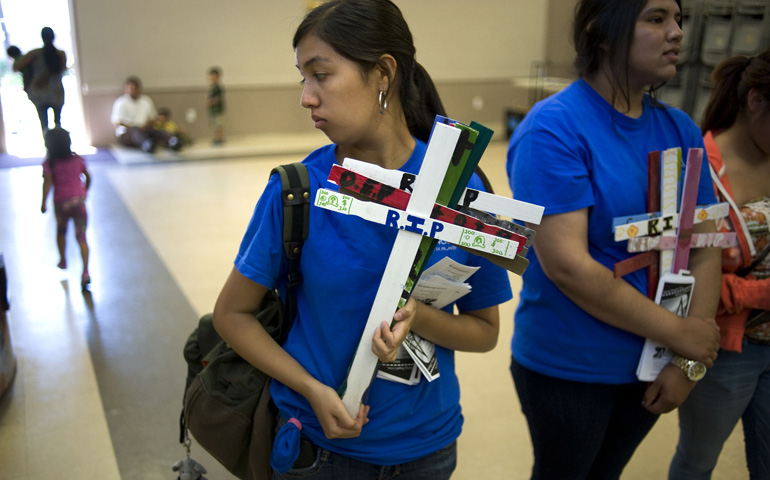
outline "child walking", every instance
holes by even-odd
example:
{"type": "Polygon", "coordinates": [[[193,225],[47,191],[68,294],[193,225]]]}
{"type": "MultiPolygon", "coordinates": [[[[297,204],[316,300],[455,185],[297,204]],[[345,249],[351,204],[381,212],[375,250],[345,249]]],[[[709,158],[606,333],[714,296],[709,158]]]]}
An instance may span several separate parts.
{"type": "Polygon", "coordinates": [[[67,269],[66,253],[66,236],[69,220],[73,220],[75,227],[75,236],[80,248],[83,265],[81,280],[81,285],[83,289],[91,282],[88,270],[89,249],[86,239],[87,213],[85,203],[87,192],[90,185],[90,176],[83,159],[71,151],[71,141],[69,132],[58,127],[48,131],[45,136],[45,144],[48,154],[43,164],[43,183],[41,213],[48,211],[46,204],[48,195],[52,188],[57,227],[57,245],[60,256],[59,268],[67,269]]]}
{"type": "MultiPolygon", "coordinates": [[[[18,70],[22,73],[23,84],[23,88],[25,92],[27,91],[32,79],[33,75],[33,67],[31,63],[18,70]]],[[[7,53],[9,57],[13,59],[13,66],[15,67],[24,56],[20,50],[17,46],[11,46],[7,48],[7,53]]]]}
{"type": "Polygon", "coordinates": [[[213,146],[223,145],[225,138],[224,129],[225,121],[224,92],[220,83],[221,69],[217,67],[210,67],[208,74],[209,82],[211,87],[209,92],[208,101],[208,106],[210,122],[214,130],[213,146]]]}
{"type": "Polygon", "coordinates": [[[171,110],[167,107],[160,107],[157,111],[157,116],[153,123],[153,128],[157,131],[164,132],[177,139],[177,144],[180,148],[192,144],[192,140],[188,134],[171,118],[171,110]]]}

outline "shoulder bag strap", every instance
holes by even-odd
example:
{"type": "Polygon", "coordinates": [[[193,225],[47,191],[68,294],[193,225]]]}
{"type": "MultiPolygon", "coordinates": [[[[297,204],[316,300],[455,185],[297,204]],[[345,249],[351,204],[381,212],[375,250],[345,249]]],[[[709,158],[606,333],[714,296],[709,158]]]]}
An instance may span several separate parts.
{"type": "Polygon", "coordinates": [[[308,234],[310,199],[310,184],[308,172],[306,166],[300,162],[275,167],[270,174],[277,173],[281,176],[282,188],[282,200],[284,208],[283,243],[288,260],[287,295],[284,313],[288,323],[281,331],[279,344],[284,342],[294,319],[296,307],[295,287],[302,281],[299,265],[303,244],[308,234]]]}
{"type": "Polygon", "coordinates": [[[730,218],[732,221],[734,229],[737,232],[740,245],[743,252],[745,264],[750,264],[752,259],[756,254],[756,250],[754,244],[747,226],[739,208],[736,204],[727,190],[721,181],[719,175],[713,166],[709,163],[711,177],[714,184],[721,195],[729,204],[731,209],[730,218]]]}

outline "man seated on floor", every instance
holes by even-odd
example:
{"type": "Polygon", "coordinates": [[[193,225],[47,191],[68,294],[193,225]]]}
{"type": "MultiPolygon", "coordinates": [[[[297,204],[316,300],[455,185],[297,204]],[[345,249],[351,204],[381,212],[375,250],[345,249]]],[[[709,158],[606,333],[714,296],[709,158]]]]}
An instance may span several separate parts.
{"type": "Polygon", "coordinates": [[[115,134],[121,144],[130,147],[141,148],[144,152],[153,153],[157,145],[165,146],[176,151],[182,147],[182,143],[179,138],[164,131],[155,129],[153,123],[157,116],[155,105],[150,97],[141,93],[141,80],[135,76],[130,76],[124,84],[124,94],[114,102],[111,117],[111,121],[115,128],[115,134]]]}

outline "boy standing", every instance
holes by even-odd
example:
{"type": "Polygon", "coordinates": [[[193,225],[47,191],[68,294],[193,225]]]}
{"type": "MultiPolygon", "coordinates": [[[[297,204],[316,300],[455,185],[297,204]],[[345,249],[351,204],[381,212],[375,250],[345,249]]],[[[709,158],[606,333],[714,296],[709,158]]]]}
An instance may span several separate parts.
{"type": "Polygon", "coordinates": [[[225,122],[224,107],[224,93],[220,83],[221,69],[217,67],[213,67],[209,69],[208,75],[211,87],[209,93],[208,104],[210,123],[214,130],[213,145],[222,145],[224,142],[224,126],[225,122]]]}

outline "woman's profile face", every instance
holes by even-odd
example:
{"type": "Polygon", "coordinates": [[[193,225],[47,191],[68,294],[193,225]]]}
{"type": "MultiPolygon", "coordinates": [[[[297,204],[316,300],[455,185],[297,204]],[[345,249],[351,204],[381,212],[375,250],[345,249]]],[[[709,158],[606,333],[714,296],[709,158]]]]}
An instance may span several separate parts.
{"type": "Polygon", "coordinates": [[[300,105],[310,110],[312,120],[316,128],[324,132],[331,141],[339,145],[356,145],[366,140],[380,116],[378,102],[378,86],[374,75],[363,75],[358,64],[340,55],[328,44],[311,32],[299,41],[295,50],[296,65],[302,77],[303,88],[300,105]]]}
{"type": "Polygon", "coordinates": [[[679,58],[679,53],[683,36],[682,31],[678,24],[681,17],[680,9],[675,0],[649,0],[641,12],[636,22],[628,63],[629,67],[629,81],[632,91],[639,91],[650,85],[656,85],[672,79],[676,74],[676,68],[679,58]]]}

